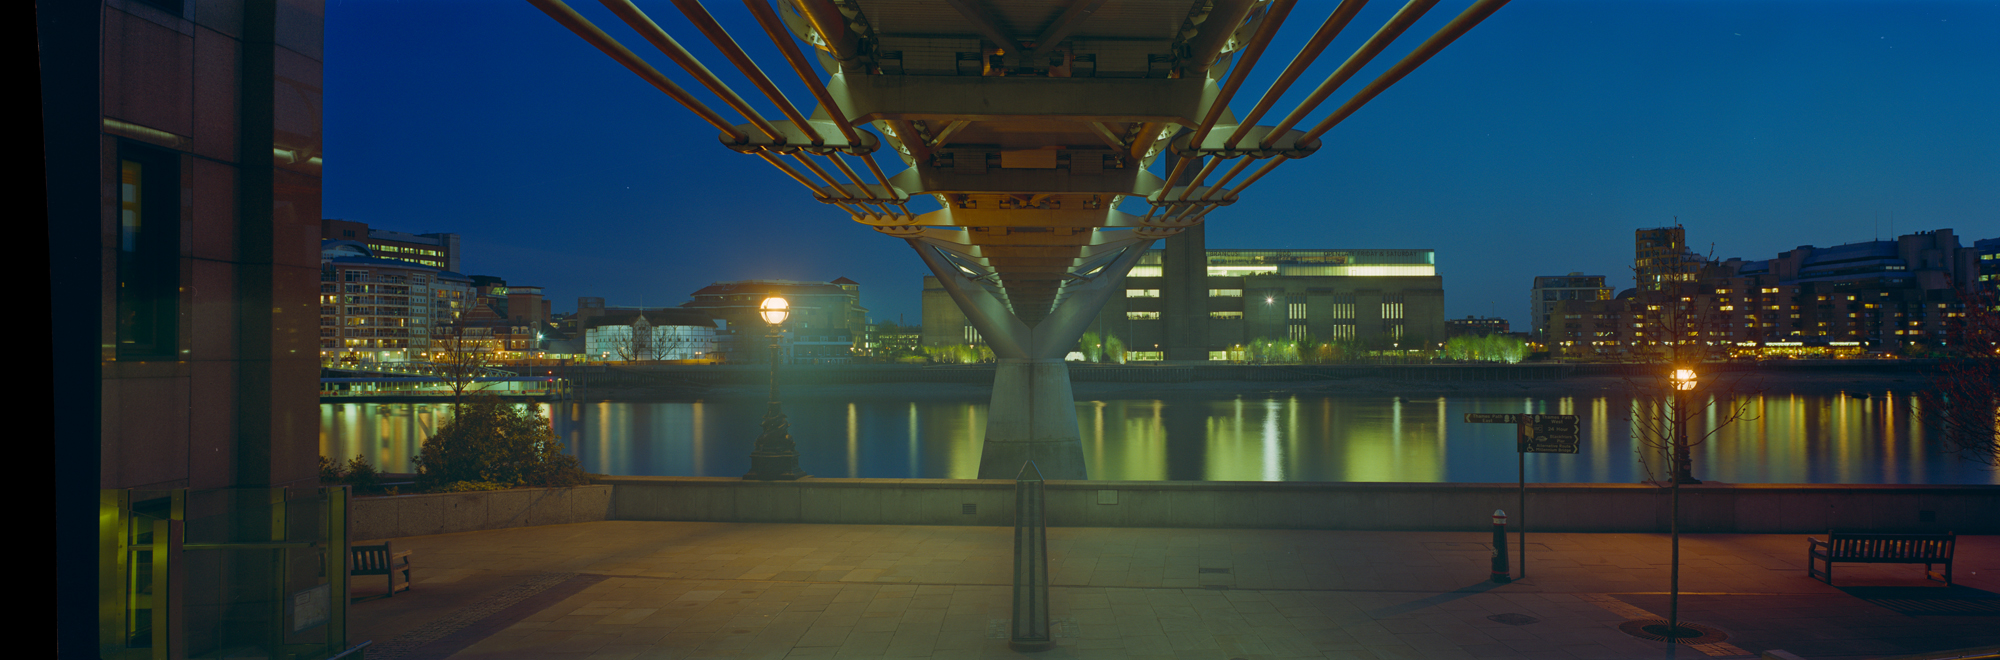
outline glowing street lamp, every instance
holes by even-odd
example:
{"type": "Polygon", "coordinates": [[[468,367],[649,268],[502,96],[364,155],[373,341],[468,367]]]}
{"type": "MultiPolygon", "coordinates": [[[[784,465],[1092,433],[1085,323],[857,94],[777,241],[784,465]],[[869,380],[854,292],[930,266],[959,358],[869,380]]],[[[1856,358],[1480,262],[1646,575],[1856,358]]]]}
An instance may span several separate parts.
{"type": "Polygon", "coordinates": [[[788,433],[789,424],[780,404],[778,372],[781,353],[782,325],[790,314],[786,299],[774,296],[763,300],[758,313],[770,326],[771,352],[771,386],[768,407],[762,422],[762,431],[756,441],[751,457],[751,469],[743,478],[747,480],[795,480],[808,476],[799,469],[796,447],[788,433]]]}
{"type": "Polygon", "coordinates": [[[1688,392],[1694,390],[1698,383],[1697,373],[1692,369],[1676,368],[1670,378],[1674,392],[1672,422],[1674,426],[1673,445],[1675,460],[1673,479],[1679,484],[1701,484],[1701,481],[1692,477],[1686,425],[1693,417],[1687,411],[1688,392]]]}

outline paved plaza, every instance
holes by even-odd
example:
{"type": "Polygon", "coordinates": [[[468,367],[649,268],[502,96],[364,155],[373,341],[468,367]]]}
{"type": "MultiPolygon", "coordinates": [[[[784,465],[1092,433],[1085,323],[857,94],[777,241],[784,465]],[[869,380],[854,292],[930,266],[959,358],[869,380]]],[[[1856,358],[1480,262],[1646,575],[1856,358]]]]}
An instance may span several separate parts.
{"type": "Polygon", "coordinates": [[[2000,644],[2000,537],[1960,537],[1955,588],[1924,580],[1922,565],[1836,564],[1833,587],[1805,577],[1806,535],[1684,535],[1681,552],[1682,618],[1727,636],[1719,642],[1673,646],[1620,632],[1621,621],[1666,617],[1670,546],[1665,534],[1528,534],[1526,578],[1504,585],[1489,582],[1490,533],[1188,529],[1050,528],[1051,626],[1059,648],[1029,655],[1007,649],[1013,528],[610,521],[392,539],[396,549],[414,551],[415,587],[387,598],[381,577],[355,578],[350,638],[371,641],[370,660],[546,658],[603,660],[691,658],[1150,658],[1178,660],[1308,658],[1748,658],[1775,648],[1806,658],[1874,658],[2000,644]]]}

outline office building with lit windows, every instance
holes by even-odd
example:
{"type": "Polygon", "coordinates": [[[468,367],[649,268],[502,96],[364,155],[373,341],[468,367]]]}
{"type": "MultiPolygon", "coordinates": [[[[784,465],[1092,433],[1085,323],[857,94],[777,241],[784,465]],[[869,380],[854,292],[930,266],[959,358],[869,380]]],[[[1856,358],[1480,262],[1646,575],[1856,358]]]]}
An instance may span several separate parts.
{"type": "MultiPolygon", "coordinates": [[[[1123,296],[1112,296],[1088,330],[1102,337],[1119,337],[1135,360],[1237,360],[1243,347],[1258,339],[1286,340],[1353,341],[1381,349],[1422,348],[1445,340],[1442,279],[1435,272],[1435,252],[1429,249],[1299,250],[1206,249],[1196,258],[1178,259],[1172,238],[1166,248],[1149,250],[1126,276],[1123,296]]],[[[925,277],[923,338],[926,345],[977,344],[980,337],[933,277],[925,277]]]]}
{"type": "Polygon", "coordinates": [[[372,252],[380,257],[418,263],[443,270],[460,271],[460,236],[455,233],[435,233],[419,234],[373,229],[366,223],[336,219],[321,219],[321,240],[339,240],[354,241],[367,246],[372,252]]]}
{"type": "Polygon", "coordinates": [[[472,277],[414,262],[378,257],[368,246],[355,241],[323,241],[319,290],[319,336],[321,364],[326,365],[430,359],[452,339],[469,333],[482,342],[493,340],[490,329],[470,331],[452,327],[473,308],[475,293],[472,277]]]}
{"type": "Polygon", "coordinates": [[[1510,334],[1510,324],[1505,318],[1491,317],[1478,317],[1468,316],[1462,319],[1449,319],[1445,321],[1447,339],[1460,336],[1485,336],[1510,334]]]}
{"type": "Polygon", "coordinates": [[[1606,285],[1606,277],[1599,275],[1585,275],[1579,272],[1572,272],[1563,276],[1535,276],[1531,293],[1531,331],[1536,338],[1545,338],[1556,305],[1563,301],[1607,301],[1612,299],[1613,290],[1606,285]]]}
{"type": "Polygon", "coordinates": [[[1963,247],[1950,228],[1903,235],[1893,240],[1860,242],[1824,248],[1802,246],[1767,260],[1747,261],[1738,258],[1703,263],[1689,282],[1668,282],[1656,290],[1634,289],[1608,301],[1563,301],[1557,305],[1548,335],[1552,350],[1572,358],[1628,358],[1659,353],[1661,347],[1690,341],[1716,347],[1717,356],[1727,352],[1748,355],[1781,355],[1818,347],[1854,347],[1854,351],[1894,352],[1912,346],[1935,346],[1948,341],[1950,321],[1965,312],[1957,290],[1974,288],[1981,273],[1977,247],[1963,247]]]}
{"type": "Polygon", "coordinates": [[[1679,226],[1635,230],[1635,273],[1638,290],[1658,290],[1674,282],[1692,282],[1705,260],[1687,248],[1684,228],[1679,226]]]}

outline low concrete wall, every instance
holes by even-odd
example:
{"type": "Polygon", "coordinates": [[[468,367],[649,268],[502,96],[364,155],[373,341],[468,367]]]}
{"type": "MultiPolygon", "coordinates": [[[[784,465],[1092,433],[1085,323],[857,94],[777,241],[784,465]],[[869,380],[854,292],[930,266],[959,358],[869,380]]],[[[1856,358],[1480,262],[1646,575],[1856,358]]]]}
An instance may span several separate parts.
{"type": "Polygon", "coordinates": [[[608,519],[615,488],[606,484],[569,488],[529,488],[495,491],[354,498],[351,509],[352,536],[359,541],[528,526],[600,521],[608,519]]]}
{"type": "MultiPolygon", "coordinates": [[[[1493,509],[1504,509],[1520,521],[1516,484],[1188,482],[1049,481],[1046,486],[1049,524],[1054,526],[1111,527],[1399,530],[1486,530],[1493,509]]],[[[611,519],[625,520],[1005,526],[1012,524],[1014,483],[1009,480],[869,479],[808,479],[795,482],[745,482],[735,478],[613,477],[595,481],[613,487],[611,519]]],[[[1682,487],[1682,531],[1724,533],[1813,533],[1837,529],[1854,531],[2000,533],[2000,486],[1963,486],[1706,484],[1682,487]]],[[[1643,484],[1530,484],[1525,520],[1532,532],[1668,532],[1671,507],[1667,491],[1643,484]]]]}

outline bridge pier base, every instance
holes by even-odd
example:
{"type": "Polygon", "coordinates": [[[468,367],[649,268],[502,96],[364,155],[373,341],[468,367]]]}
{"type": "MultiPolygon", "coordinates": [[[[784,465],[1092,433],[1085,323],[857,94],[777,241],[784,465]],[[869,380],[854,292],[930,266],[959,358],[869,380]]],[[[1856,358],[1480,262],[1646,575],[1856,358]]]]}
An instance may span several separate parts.
{"type": "Polygon", "coordinates": [[[1073,393],[1067,365],[1062,359],[1003,358],[998,360],[979,470],[980,479],[1011,479],[1025,461],[1033,461],[1046,479],[1081,480],[1089,478],[1084,461],[1073,393]]]}

